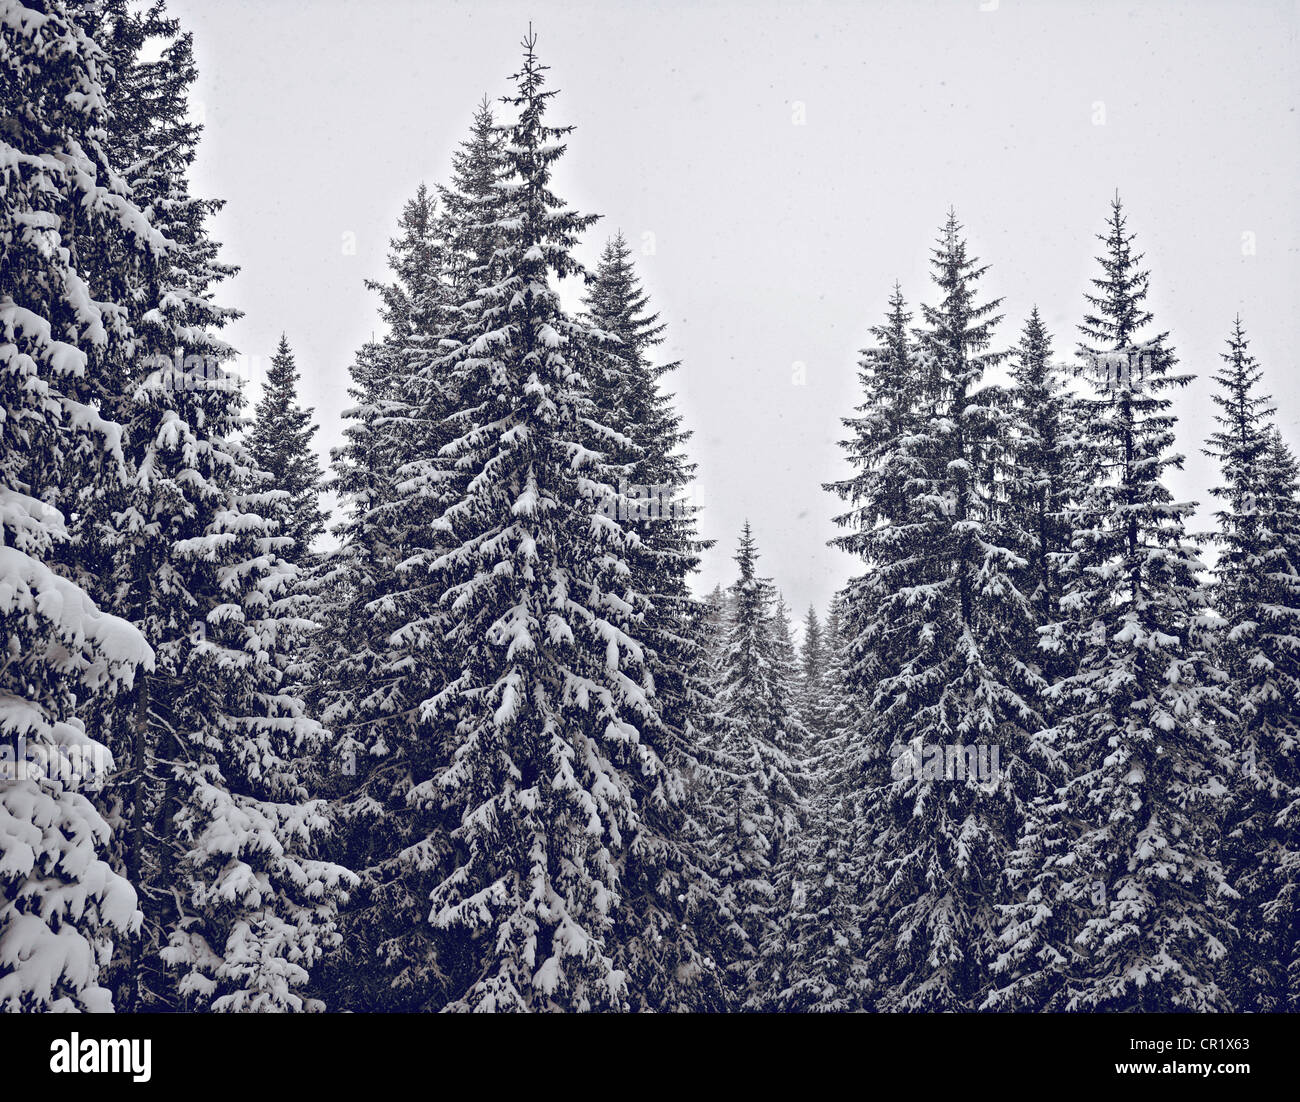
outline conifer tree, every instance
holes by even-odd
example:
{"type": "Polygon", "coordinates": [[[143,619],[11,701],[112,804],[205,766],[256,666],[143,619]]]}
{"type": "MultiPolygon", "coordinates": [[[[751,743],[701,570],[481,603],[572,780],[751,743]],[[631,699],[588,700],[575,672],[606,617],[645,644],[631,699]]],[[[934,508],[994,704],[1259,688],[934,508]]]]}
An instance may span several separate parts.
{"type": "Polygon", "coordinates": [[[112,315],[122,341],[119,353],[94,355],[72,381],[80,398],[120,422],[122,470],[83,466],[63,484],[77,575],[103,607],[133,622],[155,649],[156,667],[134,681],[130,706],[86,700],[84,711],[125,767],[99,799],[115,829],[118,857],[145,911],[140,934],[113,964],[121,1008],[297,1009],[308,1006],[301,995],[310,968],[335,938],[333,908],[345,894],[346,872],[315,859],[315,845],[328,823],[301,783],[301,759],[327,736],[285,688],[291,637],[300,627],[292,596],[294,569],[278,557],[271,498],[246,491],[252,464],[233,438],[241,419],[239,387],[221,365],[232,353],[215,332],[231,313],[213,304],[212,289],[227,272],[204,225],[214,206],[189,195],[187,176],[199,130],[184,120],[187,90],[194,76],[188,40],[158,4],[141,12],[112,3],[75,9],[85,32],[114,50],[102,87],[87,94],[100,102],[108,204],[148,249],[142,263],[118,236],[93,222],[79,221],[71,248],[84,268],[91,298],[120,304],[112,315]],[[144,60],[144,45],[160,42],[154,60],[144,60]]]}
{"type": "Polygon", "coordinates": [[[1209,437],[1207,452],[1220,461],[1223,483],[1212,491],[1221,501],[1214,593],[1216,607],[1226,621],[1219,654],[1228,677],[1227,700],[1236,717],[1226,725],[1231,746],[1232,803],[1223,845],[1226,874],[1239,896],[1234,903],[1235,949],[1225,960],[1225,972],[1237,1009],[1267,1012],[1296,1010],[1300,996],[1300,955],[1297,950],[1300,915],[1300,775],[1297,765],[1300,728],[1300,494],[1295,461],[1270,421],[1274,410],[1269,397],[1259,393],[1261,372],[1238,316],[1231,333],[1223,367],[1215,377],[1218,430],[1209,437]]]}
{"type": "MultiPolygon", "coordinates": [[[[876,666],[859,680],[873,687],[871,724],[879,747],[866,758],[867,816],[876,835],[864,875],[871,886],[868,944],[879,1009],[973,1009],[982,1000],[997,933],[1000,873],[1028,801],[1040,785],[1036,746],[1029,736],[1039,728],[1038,697],[1044,683],[1033,652],[1033,611],[1013,581],[1026,562],[1017,552],[1024,538],[1006,522],[996,478],[1006,441],[1017,435],[1004,391],[983,383],[983,374],[1003,357],[989,350],[998,302],[976,303],[976,284],[986,269],[970,258],[954,215],[950,213],[931,260],[941,300],[923,308],[924,325],[915,331],[912,410],[896,443],[879,442],[877,427],[897,410],[908,390],[871,370],[866,380],[880,406],[864,418],[849,449],[860,475],[834,487],[856,507],[843,520],[856,530],[839,541],[872,564],[871,574],[848,591],[858,637],[854,661],[876,666]]],[[[892,367],[894,341],[885,339],[879,360],[892,367]]],[[[886,337],[896,328],[902,305],[896,295],[886,337]]]]}
{"type": "Polygon", "coordinates": [[[624,871],[624,883],[631,905],[621,912],[641,928],[633,935],[639,948],[659,962],[638,983],[649,1003],[661,1009],[683,1009],[720,998],[716,970],[704,964],[695,933],[713,921],[715,886],[709,873],[700,825],[707,814],[696,798],[706,792],[707,755],[700,755],[701,721],[709,707],[703,648],[695,627],[701,612],[689,590],[689,579],[708,543],[697,536],[694,512],[685,496],[696,469],[682,451],[689,436],[660,381],[680,364],[655,364],[652,351],[664,341],[665,325],[650,311],[648,294],[641,286],[626,239],[620,232],[608,241],[588,286],[583,319],[602,335],[600,366],[593,376],[593,397],[602,422],[626,440],[606,453],[626,467],[620,483],[628,500],[619,520],[640,539],[640,546],[628,554],[632,585],[649,599],[638,637],[645,648],[646,667],[654,685],[662,728],[653,745],[667,770],[641,798],[649,825],[644,838],[660,850],[650,859],[640,859],[624,871]],[[702,982],[709,993],[688,988],[702,982]]]}
{"type": "Polygon", "coordinates": [[[1027,537],[1022,553],[1028,564],[1015,580],[1030,599],[1038,625],[1056,621],[1061,588],[1059,573],[1061,556],[1067,551],[1070,534],[1064,510],[1089,473],[1080,461],[1073,402],[1059,368],[1052,362],[1052,343],[1036,306],[1026,321],[1011,369],[1013,406],[1017,415],[1018,438],[1008,450],[1006,475],[1008,507],[1015,525],[1027,537]]]}
{"type": "MultiPolygon", "coordinates": [[[[816,680],[821,728],[812,729],[814,740],[808,759],[810,793],[807,825],[799,840],[795,866],[798,871],[789,932],[792,959],[787,985],[774,1000],[776,1009],[799,1012],[844,1012],[864,1009],[870,988],[864,964],[861,924],[863,901],[858,865],[869,844],[863,835],[862,794],[858,787],[861,770],[857,754],[862,720],[846,680],[847,642],[843,628],[842,597],[835,595],[825,628],[818,627],[820,658],[816,680]]],[[[805,636],[805,654],[815,614],[811,608],[805,636]]]]}
{"type": "Polygon", "coordinates": [[[774,985],[783,983],[774,940],[789,909],[789,884],[785,859],[798,834],[806,787],[800,758],[805,731],[795,711],[791,668],[780,668],[792,655],[784,654],[772,582],[757,574],[757,547],[749,523],[744,524],[736,557],[740,575],[732,588],[734,606],[719,665],[713,726],[720,770],[713,829],[720,912],[726,924],[720,951],[727,967],[731,1004],[734,1009],[765,1009],[774,985]]]}
{"type": "Polygon", "coordinates": [[[790,777],[796,792],[793,828],[781,836],[772,864],[773,910],[760,945],[754,974],[762,985],[748,1000],[747,1009],[768,1010],[776,1006],[796,970],[796,904],[801,906],[807,892],[799,846],[808,825],[809,801],[812,795],[809,757],[814,751],[815,737],[800,720],[799,660],[792,636],[789,614],[783,598],[778,592],[771,622],[771,680],[770,715],[776,719],[789,749],[790,777]]]}
{"type": "Polygon", "coordinates": [[[293,544],[280,550],[283,558],[298,565],[309,563],[313,541],[324,531],[325,519],[320,502],[322,474],[319,462],[310,444],[317,428],[312,420],[312,410],[299,407],[297,399],[299,373],[286,336],[282,334],[276,353],[271,361],[264,387],[245,444],[258,470],[270,476],[266,486],[285,495],[280,534],[292,538],[293,544]]]}
{"type": "Polygon", "coordinates": [[[489,99],[485,96],[475,109],[469,137],[452,153],[452,175],[450,184],[436,188],[441,206],[439,234],[443,250],[442,266],[444,277],[453,289],[453,299],[465,296],[483,284],[495,249],[501,238],[502,190],[498,187],[507,171],[503,148],[504,132],[496,123],[489,99]]]}
{"type": "Polygon", "coordinates": [[[1069,512],[1073,541],[1062,566],[1061,617],[1044,631],[1048,645],[1067,656],[1074,670],[1050,690],[1058,717],[1048,740],[1069,770],[1069,782],[1035,806],[1008,869],[1019,898],[1008,908],[997,988],[986,1004],[995,1009],[1098,1010],[1210,1010],[1227,1005],[1216,978],[1227,937],[1221,903],[1226,884],[1214,847],[1222,815],[1221,741],[1210,722],[1221,676],[1207,658],[1205,630],[1211,623],[1197,576],[1201,566],[1185,537],[1184,520],[1194,506],[1174,501],[1161,479],[1182,458],[1170,452],[1175,421],[1167,392],[1190,379],[1174,373],[1176,360],[1164,333],[1149,335],[1148,281],[1117,196],[1102,240],[1105,248],[1081,332],[1080,356],[1093,376],[1093,396],[1083,404],[1096,477],[1069,512]]]}
{"type": "Polygon", "coordinates": [[[115,765],[107,746],[89,734],[76,709],[120,698],[154,661],[145,639],[129,623],[102,610],[59,560],[72,538],[59,502],[63,486],[86,469],[121,478],[124,465],[120,427],[80,397],[76,382],[97,364],[125,359],[132,335],[122,319],[124,302],[110,299],[79,262],[77,232],[95,233],[118,253],[125,279],[142,282],[160,242],[110,165],[105,145],[104,58],[81,12],[58,1],[37,7],[6,0],[0,4],[0,50],[6,77],[0,85],[0,355],[0,629],[7,657],[0,683],[0,1011],[109,1011],[114,1005],[103,972],[116,944],[138,929],[141,919],[134,888],[110,862],[109,826],[89,797],[115,765]]]}
{"type": "Polygon", "coordinates": [[[349,950],[338,957],[327,981],[346,987],[356,1005],[408,1010],[439,1009],[451,995],[430,924],[410,921],[413,910],[427,912],[427,895],[446,873],[455,822],[427,803],[411,799],[416,785],[431,778],[443,753],[444,734],[426,720],[422,707],[452,676],[444,642],[448,613],[440,604],[443,587],[437,564],[449,547],[438,519],[448,502],[439,472],[439,448],[456,436],[446,419],[457,411],[442,368],[442,341],[457,339],[474,323],[472,302],[501,238],[503,138],[486,101],[475,111],[470,135],[452,155],[452,182],[431,192],[423,184],[405,208],[389,256],[391,280],[368,285],[379,292],[386,337],[363,348],[353,369],[355,406],[347,412],[346,446],[335,453],[336,482],[345,510],[326,583],[343,615],[334,616],[329,663],[337,672],[326,694],[326,719],[343,733],[333,764],[341,823],[340,856],[364,874],[363,891],[347,917],[349,950]]]}
{"type": "Polygon", "coordinates": [[[443,229],[432,192],[422,184],[404,207],[389,253],[390,282],[368,282],[379,295],[386,336],[360,350],[354,369],[345,445],[334,453],[336,484],[343,508],[338,549],[325,569],[322,592],[333,605],[322,664],[332,671],[322,699],[324,720],[339,733],[327,765],[340,830],[335,856],[362,875],[362,890],[345,917],[346,949],[330,965],[325,983],[342,988],[354,1005],[406,1011],[439,1009],[448,994],[427,923],[411,917],[427,914],[427,896],[445,870],[451,823],[409,799],[412,789],[435,770],[438,742],[420,714],[421,703],[439,691],[447,678],[441,643],[444,619],[428,564],[443,546],[434,522],[441,511],[436,482],[430,477],[447,408],[436,363],[449,322],[443,229]]]}
{"type": "Polygon", "coordinates": [[[431,894],[432,925],[457,952],[448,1009],[507,1010],[624,1008],[631,1004],[621,949],[614,944],[624,863],[645,822],[636,790],[665,769],[647,735],[660,724],[638,632],[648,601],[629,584],[628,557],[640,541],[602,508],[618,491],[618,471],[604,455],[623,441],[597,419],[591,373],[600,367],[591,329],[564,313],[554,281],[584,273],[572,253],[578,234],[594,221],[565,207],[549,188],[553,164],[563,154],[566,129],[545,123],[548,92],[530,31],[511,104],[518,116],[506,129],[501,238],[480,287],[456,305],[460,315],[441,363],[453,393],[447,425],[456,436],[440,450],[450,502],[439,523],[452,548],[435,564],[451,625],[446,639],[456,676],[422,711],[450,742],[440,771],[414,790],[415,798],[456,817],[454,866],[431,894]]]}
{"type": "Polygon", "coordinates": [[[336,669],[325,695],[327,720],[341,730],[340,754],[346,758],[387,755],[388,729],[403,725],[423,692],[406,690],[409,660],[404,649],[392,647],[392,636],[404,624],[400,593],[405,589],[398,570],[422,535],[399,505],[402,465],[423,454],[423,434],[431,427],[422,416],[419,371],[433,356],[440,318],[433,307],[442,292],[442,250],[438,240],[435,203],[424,184],[404,206],[388,257],[391,282],[366,281],[380,296],[380,316],[388,331],[382,340],[369,342],[359,351],[352,369],[354,405],[345,411],[344,445],[333,452],[334,482],[342,507],[336,531],[340,544],[326,572],[326,584],[335,587],[336,625],[327,664],[336,669]]]}
{"type": "Polygon", "coordinates": [[[828,642],[814,606],[810,605],[805,617],[802,646],[800,650],[799,713],[805,727],[814,738],[819,739],[830,736],[829,714],[835,706],[827,682],[828,642]]]}
{"type": "MultiPolygon", "coordinates": [[[[869,330],[875,343],[863,351],[858,373],[864,396],[855,416],[842,420],[851,435],[840,443],[855,471],[850,477],[823,487],[849,502],[852,508],[834,519],[846,532],[831,543],[871,565],[905,557],[904,544],[914,533],[907,520],[916,503],[907,492],[910,479],[923,475],[924,465],[911,449],[922,415],[924,373],[911,331],[912,312],[908,311],[900,286],[895,283],[884,323],[869,330]]],[[[871,570],[850,581],[843,609],[844,623],[849,649],[846,676],[857,691],[874,692],[875,682],[882,677],[888,652],[881,634],[887,624],[872,615],[876,599],[874,588],[883,575],[871,570]]]]}

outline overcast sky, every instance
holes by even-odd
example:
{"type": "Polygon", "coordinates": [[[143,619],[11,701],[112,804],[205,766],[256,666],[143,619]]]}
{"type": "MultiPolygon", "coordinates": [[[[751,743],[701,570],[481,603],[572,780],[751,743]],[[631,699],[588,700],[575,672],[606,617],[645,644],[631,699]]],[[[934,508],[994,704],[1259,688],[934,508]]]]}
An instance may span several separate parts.
{"type": "Polygon", "coordinates": [[[896,278],[911,304],[932,300],[927,251],[951,203],[988,271],[984,292],[1005,298],[1000,344],[1013,345],[1028,309],[1037,302],[1062,354],[1072,351],[1109,198],[1118,187],[1152,272],[1152,307],[1186,368],[1201,376],[1177,402],[1187,469],[1173,488],[1208,511],[1214,467],[1198,453],[1210,424],[1210,381],[1235,312],[1241,312],[1291,444],[1300,442],[1297,369],[1297,182],[1300,176],[1298,5],[1294,2],[1079,3],[960,0],[936,3],[618,3],[170,0],[194,40],[201,75],[194,96],[207,128],[196,172],[196,192],[228,200],[214,227],[228,260],[243,267],[222,298],[247,313],[229,332],[256,378],[285,330],[304,375],[303,400],[316,408],[322,454],[339,442],[351,359],[380,323],[363,279],[380,277],[398,213],[420,182],[442,182],[480,96],[506,94],[530,18],[555,97],[550,121],[575,126],[555,187],[576,209],[604,214],[582,250],[593,262],[606,236],[621,228],[638,251],[641,276],[669,327],[664,355],[684,361],[674,385],[693,437],[705,536],[718,539],[699,586],[732,581],[735,537],[748,516],[759,540],[761,564],[799,613],[812,601],[821,609],[857,566],[827,544],[840,503],[819,487],[844,472],[836,442],[858,398],[855,362],[896,278]]]}

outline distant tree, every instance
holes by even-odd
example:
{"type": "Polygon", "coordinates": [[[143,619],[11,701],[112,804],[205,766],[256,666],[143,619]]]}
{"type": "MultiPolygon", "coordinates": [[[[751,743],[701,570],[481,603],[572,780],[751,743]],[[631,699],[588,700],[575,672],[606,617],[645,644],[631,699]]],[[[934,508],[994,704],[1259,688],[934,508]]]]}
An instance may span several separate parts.
{"type": "Polygon", "coordinates": [[[312,545],[324,530],[325,516],[320,503],[322,470],[310,443],[316,431],[311,410],[300,408],[297,399],[299,373],[286,337],[282,334],[276,353],[271,362],[261,399],[258,404],[245,444],[258,470],[270,476],[266,487],[285,494],[280,533],[293,538],[294,544],[280,552],[287,560],[300,565],[310,561],[312,545]]]}
{"type": "Polygon", "coordinates": [[[1227,725],[1233,767],[1229,773],[1232,803],[1224,839],[1225,873],[1239,897],[1232,903],[1236,937],[1232,952],[1225,960],[1225,979],[1238,1009],[1268,1013],[1300,1009],[1300,759],[1300,491],[1296,461],[1270,420],[1274,409],[1268,396],[1258,393],[1262,371],[1252,354],[1240,319],[1235,320],[1214,400],[1220,411],[1206,451],[1220,462],[1223,482],[1212,491],[1221,501],[1214,587],[1215,605],[1226,621],[1219,652],[1228,678],[1226,698],[1236,718],[1227,725]]]}
{"type": "Polygon", "coordinates": [[[722,952],[728,970],[731,1005],[736,1009],[766,1009],[774,983],[784,987],[784,979],[774,974],[776,938],[789,909],[788,852],[798,834],[806,790],[801,758],[806,736],[795,709],[793,657],[776,616],[776,596],[770,580],[757,575],[757,547],[749,523],[744,524],[736,557],[740,575],[732,588],[734,605],[718,666],[715,709],[712,719],[721,786],[715,800],[713,849],[725,928],[722,952]]]}

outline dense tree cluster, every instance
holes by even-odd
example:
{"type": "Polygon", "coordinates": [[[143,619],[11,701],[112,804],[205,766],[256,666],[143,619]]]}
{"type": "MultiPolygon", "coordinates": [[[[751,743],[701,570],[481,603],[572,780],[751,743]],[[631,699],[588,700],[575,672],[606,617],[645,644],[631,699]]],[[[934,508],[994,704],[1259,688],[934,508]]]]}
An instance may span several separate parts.
{"type": "Polygon", "coordinates": [[[1148,273],[1116,196],[1070,360],[1034,308],[1014,348],[999,347],[1000,302],[980,293],[984,272],[950,211],[931,252],[933,287],[914,310],[897,285],[860,361],[861,404],[845,424],[840,547],[860,564],[855,578],[797,630],[746,523],[731,585],[698,597],[691,583],[709,546],[688,503],[694,466],[657,349],[666,334],[619,233],[588,272],[576,252],[596,217],[571,210],[552,187],[571,127],[557,125],[531,31],[509,97],[478,104],[444,185],[418,188],[402,210],[378,294],[383,333],[355,353],[343,441],[323,473],[287,336],[250,411],[220,332],[233,315],[216,300],[227,266],[187,180],[201,131],[185,115],[194,70],[190,37],[157,3],[0,0],[0,628],[0,1007],[8,1010],[773,1011],[1300,1010],[1300,467],[1279,431],[1240,317],[1216,375],[1217,531],[1198,537],[1165,480],[1180,463],[1170,392],[1190,382],[1147,306],[1148,273]],[[565,307],[564,280],[582,286],[581,308],[565,307]],[[328,542],[323,491],[340,501],[328,542]]]}

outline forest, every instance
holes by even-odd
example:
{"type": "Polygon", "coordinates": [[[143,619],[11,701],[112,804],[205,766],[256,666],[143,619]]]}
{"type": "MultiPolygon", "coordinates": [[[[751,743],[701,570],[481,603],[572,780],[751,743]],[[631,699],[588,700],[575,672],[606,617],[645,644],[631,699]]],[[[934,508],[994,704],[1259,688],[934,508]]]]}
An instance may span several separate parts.
{"type": "Polygon", "coordinates": [[[696,471],[672,380],[708,365],[664,361],[666,330],[625,236],[612,234],[591,270],[575,254],[597,221],[553,192],[554,165],[581,135],[550,112],[553,89],[530,27],[499,101],[467,93],[465,134],[441,183],[410,182],[382,278],[357,287],[357,312],[376,315],[376,336],[353,355],[342,445],[322,464],[289,332],[256,395],[232,371],[221,285],[238,269],[208,228],[222,202],[190,191],[202,129],[186,111],[196,71],[192,36],[159,0],[0,0],[0,1009],[24,1012],[1039,1012],[1300,1011],[1300,465],[1279,427],[1269,382],[1295,366],[1256,362],[1245,317],[1226,309],[1219,363],[1184,365],[1151,309],[1139,210],[1099,195],[1090,286],[1070,333],[1002,313],[954,210],[937,213],[928,287],[894,288],[884,317],[845,318],[861,398],[837,426],[850,476],[807,491],[813,508],[833,515],[856,574],[826,608],[789,609],[748,524],[726,547],[701,537],[691,490],[696,471]],[[1215,530],[1201,534],[1168,485],[1184,448],[1214,457],[1215,530]],[[1213,374],[1216,430],[1204,440],[1181,438],[1171,399],[1193,371],[1213,374]],[[705,593],[696,576],[708,555],[730,561],[732,583],[705,593]],[[565,308],[560,287],[580,287],[581,308],[565,308]]]}

